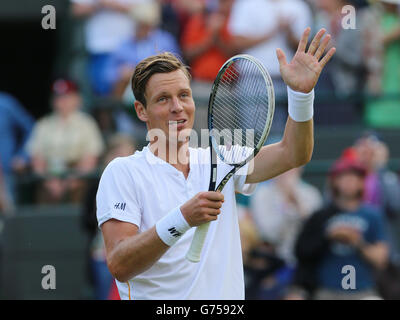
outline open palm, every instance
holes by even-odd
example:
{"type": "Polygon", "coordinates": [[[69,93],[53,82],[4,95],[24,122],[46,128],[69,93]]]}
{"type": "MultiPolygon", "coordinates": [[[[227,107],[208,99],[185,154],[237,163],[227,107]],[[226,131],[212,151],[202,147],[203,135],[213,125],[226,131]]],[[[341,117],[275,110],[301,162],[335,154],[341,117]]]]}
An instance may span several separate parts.
{"type": "Polygon", "coordinates": [[[287,63],[285,55],[281,49],[277,49],[277,55],[280,67],[281,76],[284,81],[292,90],[307,93],[311,91],[315,86],[322,71],[327,62],[331,59],[336,50],[335,48],[331,48],[322,58],[322,56],[332,36],[328,35],[321,41],[321,40],[326,31],[325,29],[321,29],[315,36],[310,45],[307,51],[306,50],[309,35],[311,30],[310,28],[306,28],[299,42],[298,48],[291,62],[287,63]]]}

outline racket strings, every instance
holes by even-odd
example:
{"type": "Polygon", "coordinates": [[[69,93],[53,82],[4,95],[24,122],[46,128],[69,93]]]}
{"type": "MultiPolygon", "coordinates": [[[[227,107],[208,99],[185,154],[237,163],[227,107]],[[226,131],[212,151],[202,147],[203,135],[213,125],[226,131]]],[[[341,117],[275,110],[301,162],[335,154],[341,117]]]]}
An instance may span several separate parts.
{"type": "Polygon", "coordinates": [[[269,113],[268,88],[263,76],[256,65],[252,62],[247,60],[236,60],[228,67],[220,78],[219,83],[214,96],[213,108],[211,122],[211,128],[217,131],[213,133],[219,147],[219,156],[226,162],[232,164],[238,164],[244,161],[251,156],[254,150],[262,138],[269,113]]]}

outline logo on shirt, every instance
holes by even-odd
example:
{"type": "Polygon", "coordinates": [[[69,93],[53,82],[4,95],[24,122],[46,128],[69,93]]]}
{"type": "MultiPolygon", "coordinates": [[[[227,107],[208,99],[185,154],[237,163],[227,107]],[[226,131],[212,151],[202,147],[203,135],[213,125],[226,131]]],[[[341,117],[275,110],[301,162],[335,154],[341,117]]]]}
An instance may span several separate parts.
{"type": "Polygon", "coordinates": [[[179,237],[183,234],[181,233],[174,228],[176,227],[172,227],[168,229],[168,230],[172,236],[177,237],[179,237]]]}
{"type": "Polygon", "coordinates": [[[118,209],[124,211],[126,206],[126,203],[116,203],[114,206],[115,209],[118,209]]]}

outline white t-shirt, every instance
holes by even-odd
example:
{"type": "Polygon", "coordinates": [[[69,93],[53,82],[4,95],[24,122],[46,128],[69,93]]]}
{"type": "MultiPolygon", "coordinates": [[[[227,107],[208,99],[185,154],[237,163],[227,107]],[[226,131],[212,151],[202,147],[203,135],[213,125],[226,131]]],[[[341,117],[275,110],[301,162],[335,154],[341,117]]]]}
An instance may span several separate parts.
{"type": "MultiPolygon", "coordinates": [[[[119,45],[133,35],[135,31],[135,23],[133,19],[129,14],[105,9],[98,11],[88,18],[86,22],[85,29],[86,46],[88,51],[93,54],[100,53],[110,53],[117,49],[119,45]]],[[[123,4],[130,4],[134,5],[136,3],[148,1],[146,0],[113,0],[123,4]]],[[[97,0],[70,0],[75,3],[86,4],[92,5],[99,1],[97,0]]]]}
{"type": "MultiPolygon", "coordinates": [[[[291,29],[299,40],[306,27],[311,26],[312,20],[311,12],[308,6],[301,0],[239,0],[234,3],[229,24],[230,32],[234,35],[253,37],[257,37],[262,36],[275,29],[279,23],[279,17],[287,18],[290,22],[291,29]]],[[[290,47],[283,32],[278,32],[275,36],[264,42],[249,49],[244,52],[258,58],[264,65],[272,77],[280,77],[279,64],[276,55],[276,49],[281,48],[284,52],[288,61],[292,59],[294,52],[290,47]]]]}
{"type": "MultiPolygon", "coordinates": [[[[189,230],[150,268],[139,275],[124,283],[116,281],[121,299],[145,299],[160,300],[183,299],[244,299],[244,280],[241,247],[235,197],[235,192],[250,193],[254,190],[255,184],[245,184],[246,175],[237,173],[226,185],[222,192],[225,198],[218,220],[211,222],[200,263],[192,263],[186,260],[185,256],[192,240],[195,228],[189,230]]],[[[147,146],[142,151],[137,151],[134,155],[113,160],[106,168],[101,178],[97,195],[97,217],[99,226],[111,218],[137,225],[140,233],[150,229],[166,214],[187,201],[200,192],[208,190],[210,174],[210,149],[190,148],[190,171],[186,180],[182,173],[152,153],[147,146]]],[[[217,184],[232,167],[219,162],[217,184]]],[[[247,165],[238,172],[247,172],[247,165]]]]}

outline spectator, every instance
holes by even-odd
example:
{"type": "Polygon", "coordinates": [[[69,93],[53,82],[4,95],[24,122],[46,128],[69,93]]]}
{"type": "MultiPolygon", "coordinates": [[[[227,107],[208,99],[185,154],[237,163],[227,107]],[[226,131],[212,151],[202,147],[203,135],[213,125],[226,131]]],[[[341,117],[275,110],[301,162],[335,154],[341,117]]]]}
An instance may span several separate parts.
{"type": "Polygon", "coordinates": [[[15,173],[20,173],[29,165],[29,158],[24,149],[26,142],[28,139],[34,124],[33,118],[29,115],[15,98],[8,94],[0,92],[0,165],[3,171],[4,189],[4,197],[8,199],[9,208],[11,208],[15,205],[16,199],[15,173]]]}
{"type": "Polygon", "coordinates": [[[337,54],[332,60],[333,64],[330,67],[329,71],[333,84],[333,88],[338,95],[349,95],[361,89],[363,82],[363,61],[362,56],[363,40],[363,33],[371,27],[362,24],[362,16],[364,9],[355,10],[356,16],[354,20],[358,23],[357,28],[343,28],[343,17],[342,8],[347,5],[352,5],[353,1],[343,0],[316,0],[317,11],[315,19],[315,29],[318,30],[322,27],[326,28],[332,36],[330,46],[337,49],[337,54]]]}
{"type": "Polygon", "coordinates": [[[189,19],[183,32],[181,43],[184,56],[191,68],[191,72],[194,80],[213,82],[219,70],[225,61],[232,55],[236,53],[230,45],[230,34],[228,30],[228,23],[231,10],[234,0],[219,0],[219,6],[217,11],[210,11],[206,10],[205,3],[203,10],[196,14],[192,15],[189,19]]]}
{"type": "Polygon", "coordinates": [[[111,54],[126,40],[131,37],[135,30],[135,25],[129,13],[135,4],[147,0],[71,0],[72,4],[72,12],[75,17],[87,19],[85,27],[86,48],[89,55],[89,75],[94,93],[101,95],[105,95],[109,94],[110,90],[108,83],[104,81],[105,77],[104,73],[106,65],[111,54]]]}
{"type": "Polygon", "coordinates": [[[238,0],[233,7],[232,15],[230,21],[230,31],[233,35],[233,40],[237,49],[245,53],[252,55],[261,60],[273,79],[281,80],[278,61],[276,55],[276,49],[281,48],[287,55],[287,59],[291,59],[295,52],[299,40],[301,36],[301,31],[312,24],[311,12],[308,6],[301,0],[238,0]]]}
{"type": "Polygon", "coordinates": [[[355,154],[358,159],[367,169],[367,175],[365,181],[365,188],[364,201],[369,204],[378,207],[382,212],[389,232],[392,258],[395,259],[400,257],[399,247],[400,243],[400,237],[398,224],[400,215],[400,182],[395,172],[390,171],[387,165],[389,157],[389,150],[386,144],[378,138],[378,136],[372,132],[366,132],[363,136],[356,141],[354,148],[355,154]]]}
{"type": "Polygon", "coordinates": [[[387,165],[389,157],[389,150],[386,144],[380,140],[378,136],[372,132],[366,132],[356,142],[354,148],[356,156],[359,160],[367,169],[366,183],[365,188],[364,201],[369,204],[377,207],[384,211],[389,216],[394,217],[400,213],[400,185],[396,173],[390,171],[387,165]]]}
{"type": "Polygon", "coordinates": [[[308,218],[310,214],[318,209],[322,206],[322,196],[316,188],[301,180],[301,168],[295,168],[281,175],[269,182],[260,186],[250,200],[250,212],[254,222],[255,228],[261,239],[262,245],[256,249],[261,252],[268,245],[271,249],[269,253],[266,266],[271,266],[271,261],[280,262],[279,268],[276,273],[272,275],[264,274],[264,279],[269,277],[270,281],[265,281],[258,293],[264,298],[280,298],[284,296],[286,288],[290,283],[296,264],[294,253],[294,243],[304,221],[308,218]],[[275,281],[271,281],[272,277],[275,281]]]}
{"type": "Polygon", "coordinates": [[[296,245],[296,255],[298,262],[294,283],[297,289],[291,292],[290,298],[297,297],[300,291],[295,292],[300,288],[312,293],[311,297],[315,299],[324,299],[341,300],[377,298],[376,285],[373,273],[377,270],[383,270],[388,262],[388,247],[382,215],[374,208],[366,205],[362,202],[364,190],[366,170],[359,162],[346,159],[338,159],[332,168],[329,175],[329,179],[332,195],[332,201],[310,217],[305,224],[298,238],[296,245]],[[342,284],[345,276],[342,272],[344,266],[353,266],[357,275],[350,280],[351,290],[345,290],[342,284]]]}
{"type": "Polygon", "coordinates": [[[400,128],[400,113],[398,112],[400,103],[400,62],[399,58],[400,54],[400,27],[399,0],[379,0],[375,10],[374,15],[371,15],[370,24],[374,26],[375,31],[365,51],[366,59],[368,67],[368,92],[372,95],[368,100],[366,104],[365,115],[365,119],[368,125],[375,128],[400,128]]]}
{"type": "Polygon", "coordinates": [[[178,7],[175,0],[159,0],[161,7],[161,21],[160,28],[168,32],[173,35],[176,41],[178,42],[180,38],[181,30],[181,22],[179,18],[178,7]]]}
{"type": "Polygon", "coordinates": [[[373,41],[369,38],[375,27],[367,18],[370,14],[370,8],[362,5],[355,0],[316,0],[315,31],[322,27],[326,28],[332,36],[332,40],[329,46],[335,46],[337,55],[332,59],[332,63],[327,70],[329,70],[321,80],[317,88],[322,94],[322,98],[316,101],[316,114],[315,121],[319,124],[353,124],[361,120],[362,106],[361,94],[365,81],[365,77],[366,63],[363,54],[364,48],[367,43],[373,41]],[[344,28],[345,16],[342,12],[343,7],[349,5],[355,8],[353,21],[357,24],[355,28],[344,28]]]}
{"type": "Polygon", "coordinates": [[[259,187],[254,195],[252,195],[250,204],[250,210],[258,231],[264,241],[273,244],[276,248],[277,253],[280,258],[284,260],[289,267],[295,267],[294,247],[294,243],[304,221],[314,212],[322,207],[322,197],[318,190],[313,186],[301,180],[301,168],[295,168],[277,177],[270,182],[259,187]]]}
{"type": "MultiPolygon", "coordinates": [[[[97,177],[89,186],[85,197],[82,216],[82,224],[89,237],[88,260],[89,279],[93,285],[95,290],[95,300],[106,300],[109,296],[112,285],[113,279],[107,267],[105,256],[104,241],[101,233],[97,226],[96,209],[96,196],[99,180],[97,177]]],[[[110,137],[107,149],[102,161],[102,169],[116,157],[128,156],[133,154],[135,150],[135,143],[131,137],[124,135],[116,134],[110,137]]]]}
{"type": "Polygon", "coordinates": [[[232,44],[236,51],[249,54],[259,59],[264,65],[270,74],[273,81],[275,94],[277,98],[275,111],[274,120],[271,130],[272,134],[281,134],[285,125],[287,117],[286,98],[287,92],[287,88],[280,75],[278,60],[276,54],[276,49],[281,48],[286,54],[288,60],[292,59],[301,35],[301,31],[307,27],[312,25],[312,19],[311,12],[307,4],[301,0],[237,0],[233,7],[229,25],[229,30],[232,35],[232,44]]]}
{"type": "Polygon", "coordinates": [[[33,172],[45,179],[39,188],[38,201],[43,202],[59,202],[68,196],[72,202],[80,201],[81,192],[84,188],[85,183],[78,177],[89,173],[96,168],[98,159],[103,149],[103,141],[96,123],[90,116],[80,111],[81,99],[77,86],[69,80],[61,79],[55,81],[52,88],[53,94],[52,100],[54,112],[39,121],[34,128],[28,147],[32,160],[33,172]],[[61,176],[66,176],[65,180],[61,176]]]}
{"type": "Polygon", "coordinates": [[[149,56],[157,53],[166,51],[180,54],[180,50],[173,36],[167,32],[159,29],[160,19],[160,7],[156,2],[138,4],[131,12],[132,19],[137,22],[135,34],[126,41],[121,44],[112,55],[107,68],[106,77],[116,96],[121,98],[124,92],[128,86],[134,69],[137,63],[149,56]]]}

